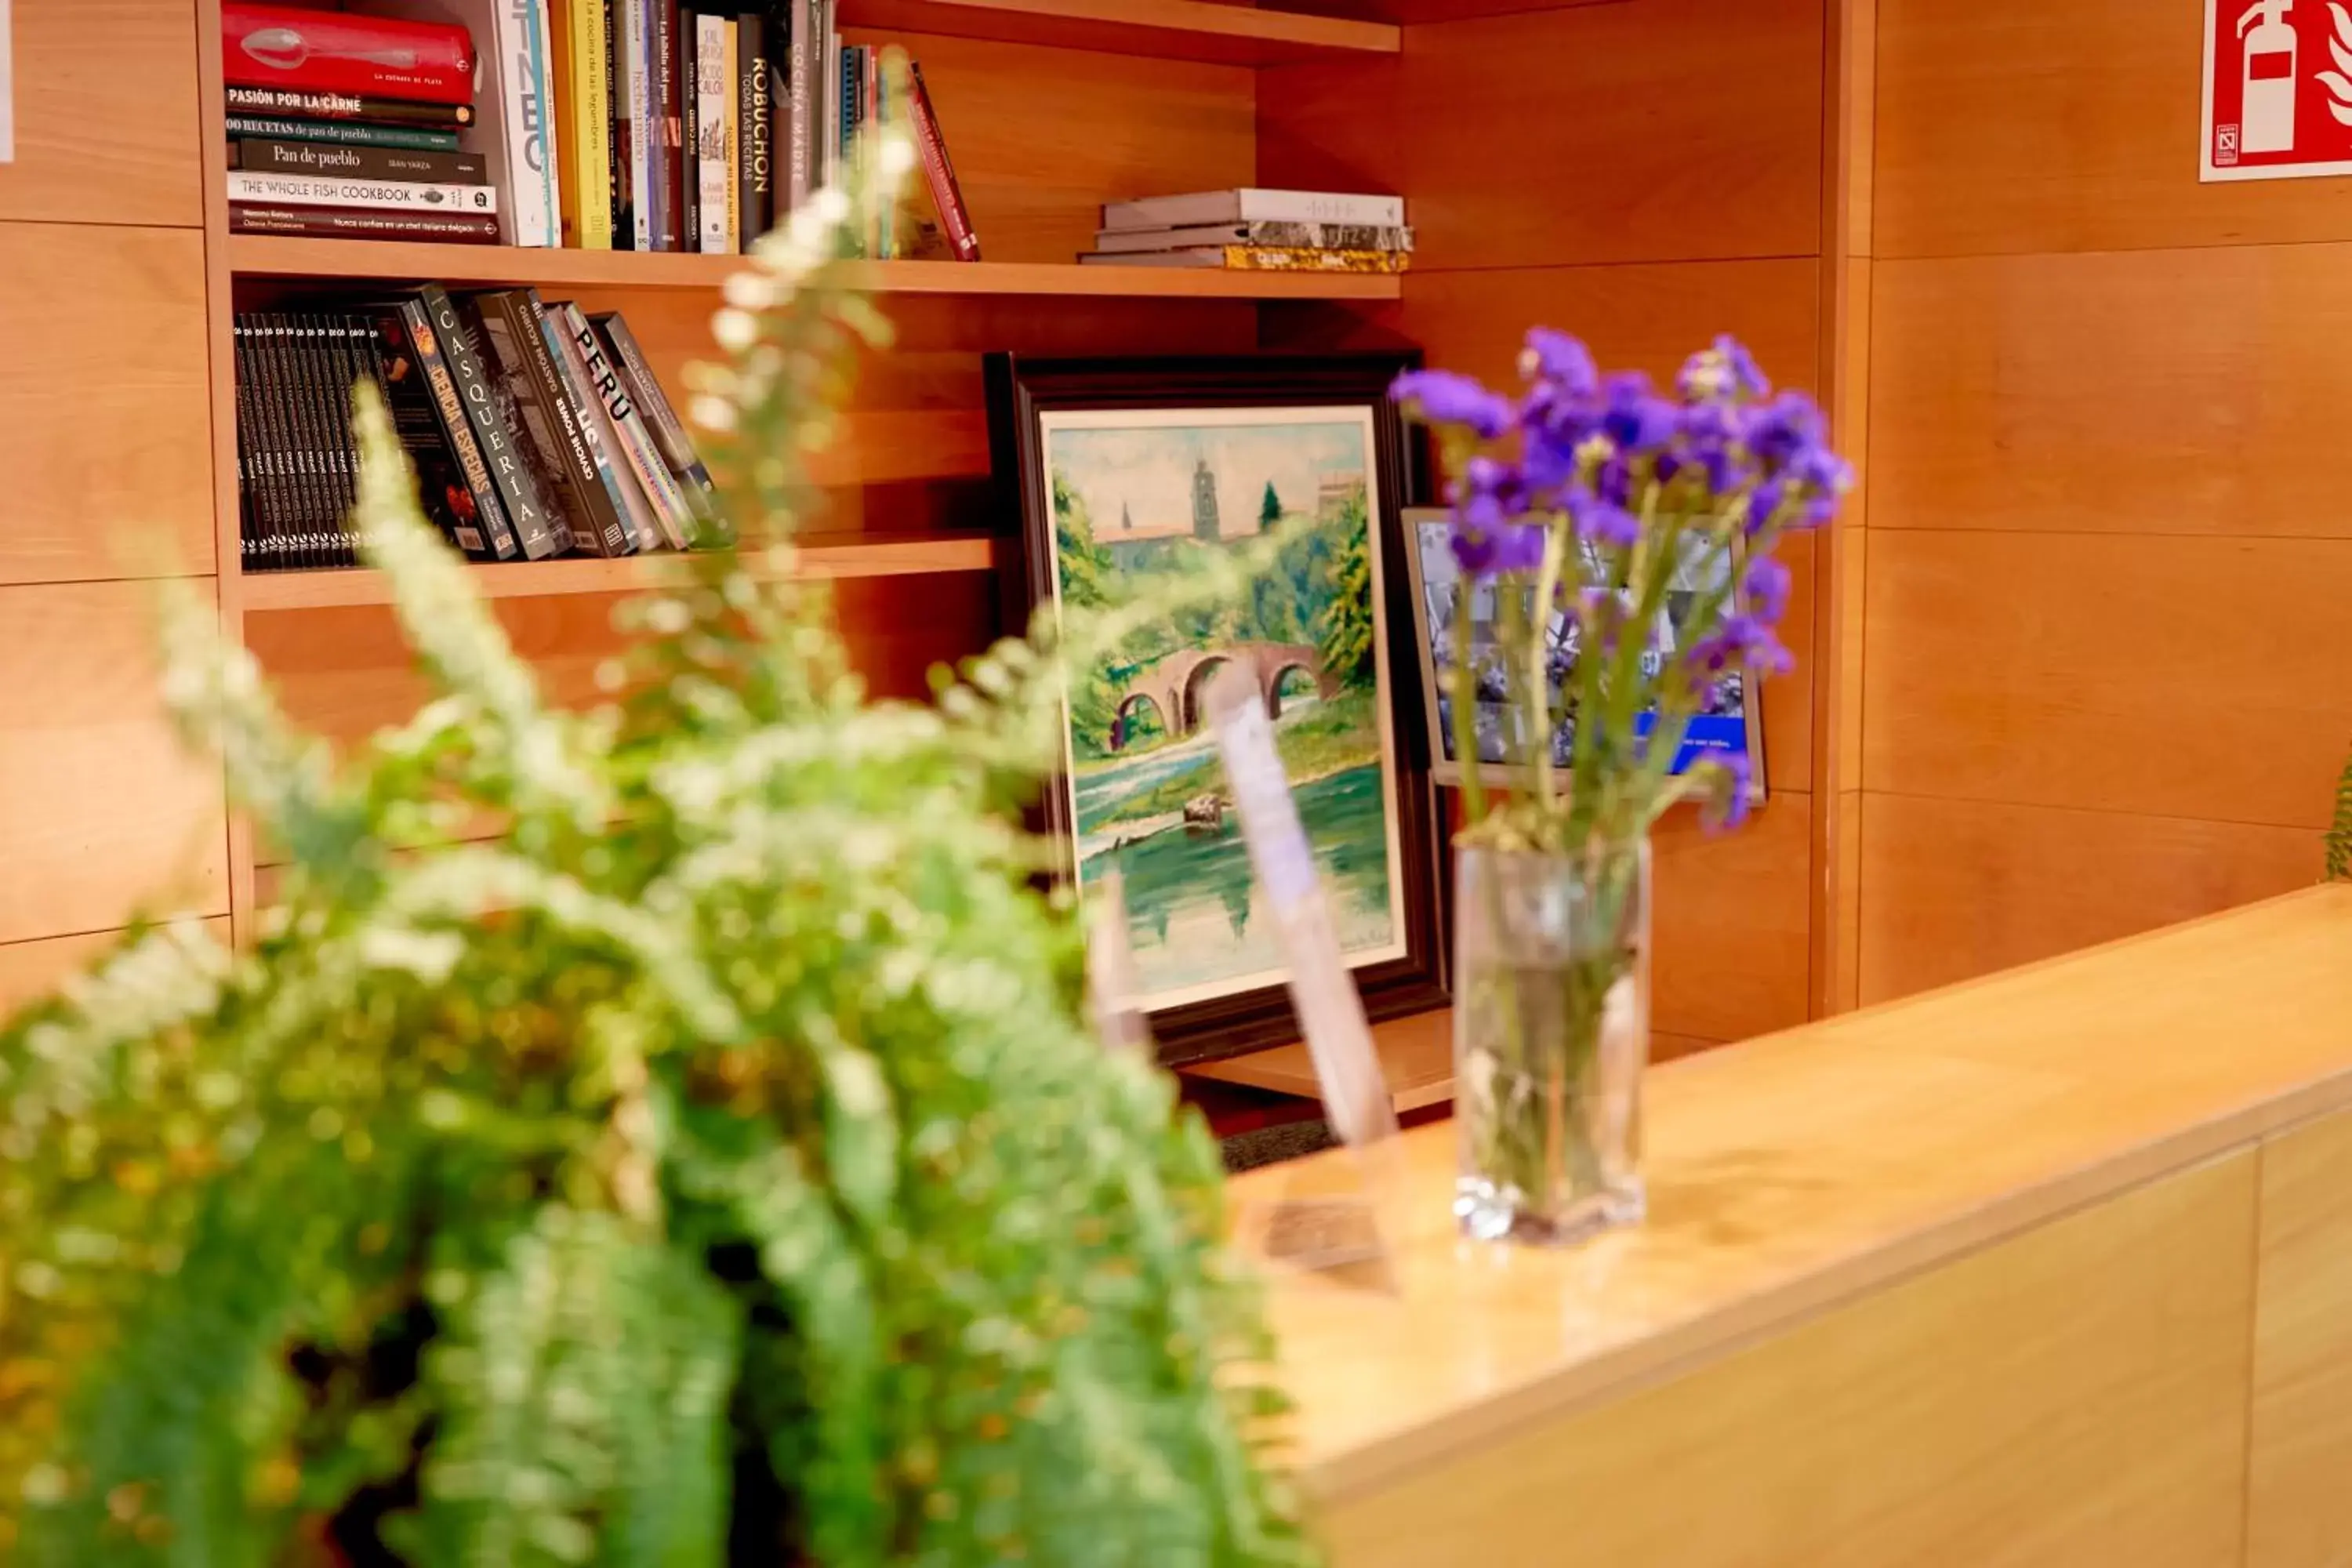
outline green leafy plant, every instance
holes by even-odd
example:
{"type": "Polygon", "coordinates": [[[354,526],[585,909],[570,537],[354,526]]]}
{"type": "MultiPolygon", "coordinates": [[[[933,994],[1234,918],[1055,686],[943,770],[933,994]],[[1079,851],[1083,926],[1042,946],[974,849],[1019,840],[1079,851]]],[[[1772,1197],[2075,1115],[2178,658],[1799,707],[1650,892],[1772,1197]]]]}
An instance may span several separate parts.
{"type": "MultiPolygon", "coordinates": [[[[912,161],[892,131],[853,192],[820,197],[730,282],[694,405],[747,547],[687,562],[632,609],[643,636],[593,711],[551,710],[451,554],[428,533],[382,407],[360,398],[363,524],[435,698],[341,762],[282,720],[247,655],[217,645],[208,610],[183,597],[169,612],[170,698],[290,867],[254,947],[233,952],[188,924],[151,928],[0,1037],[0,1553],[26,1563],[247,1566],[342,1560],[432,1564],[1299,1564],[1311,1557],[1264,1445],[1277,1410],[1253,1292],[1223,1254],[1217,1152],[1149,1064],[1105,1053],[1079,1011],[1079,942],[1066,904],[1036,890],[1048,853],[1014,813],[1056,755],[1056,648],[1001,644],[921,705],[867,700],[818,590],[792,581],[789,534],[808,490],[800,458],[822,437],[858,344],[884,341],[882,322],[826,281],[841,234],[912,161]]],[[[1071,618],[1076,656],[1183,607],[1173,599],[1071,618]]],[[[1186,578],[1183,605],[1235,591],[1239,571],[1186,578]]]]}

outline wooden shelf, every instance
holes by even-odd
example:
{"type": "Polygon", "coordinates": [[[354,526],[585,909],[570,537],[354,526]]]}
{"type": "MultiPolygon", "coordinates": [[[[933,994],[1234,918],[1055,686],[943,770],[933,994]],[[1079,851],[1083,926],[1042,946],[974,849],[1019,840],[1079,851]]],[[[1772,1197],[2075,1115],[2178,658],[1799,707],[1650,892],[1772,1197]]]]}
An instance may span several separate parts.
{"type": "Polygon", "coordinates": [[[1402,29],[1391,24],[1299,15],[1202,0],[843,0],[839,19],[845,28],[950,36],[1117,53],[1251,66],[1398,54],[1402,29]]]}
{"type": "MultiPolygon", "coordinates": [[[[229,239],[230,268],[237,277],[531,285],[546,289],[715,289],[744,263],[736,257],[236,235],[229,239]]],[[[1026,263],[890,261],[850,263],[850,279],[859,289],[887,294],[1069,296],[1160,299],[1383,300],[1400,298],[1399,279],[1392,275],[1294,274],[1026,263]]]]}
{"type": "MultiPolygon", "coordinates": [[[[800,545],[796,576],[835,579],[987,571],[995,564],[995,541],[987,535],[941,534],[937,535],[812,537],[800,545]]],[[[574,557],[544,562],[479,564],[471,568],[478,592],[491,598],[576,595],[625,592],[655,584],[685,564],[680,555],[663,553],[611,560],[574,557]]],[[[381,573],[362,567],[251,573],[241,577],[242,605],[248,615],[391,604],[388,582],[381,573]]]]}
{"type": "MultiPolygon", "coordinates": [[[[1451,1012],[1439,1011],[1391,1020],[1372,1026],[1373,1040],[1387,1080],[1392,1108],[1398,1116],[1451,1103],[1454,1087],[1451,1012]]],[[[1182,1076],[1318,1100],[1321,1091],[1307,1046],[1295,1044],[1179,1068],[1182,1076]]]]}

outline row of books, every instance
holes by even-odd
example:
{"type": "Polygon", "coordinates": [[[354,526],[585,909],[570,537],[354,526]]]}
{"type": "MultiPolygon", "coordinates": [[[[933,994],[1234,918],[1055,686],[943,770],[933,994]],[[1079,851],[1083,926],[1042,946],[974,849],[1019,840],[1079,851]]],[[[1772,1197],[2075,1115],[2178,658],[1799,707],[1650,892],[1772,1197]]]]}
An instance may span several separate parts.
{"type": "Polygon", "coordinates": [[[224,2],[232,226],[236,231],[738,254],[838,174],[866,124],[886,114],[904,119],[916,137],[937,223],[884,224],[855,243],[867,256],[936,254],[976,261],[980,249],[919,67],[908,68],[905,104],[892,105],[877,48],[841,43],[833,0],[366,0],[364,12],[224,2]]]}
{"type": "Polygon", "coordinates": [[[1094,251],[1079,256],[1082,264],[1281,271],[1402,272],[1408,267],[1413,241],[1401,197],[1381,195],[1291,191],[1245,187],[1145,198],[1105,205],[1094,251]]]}
{"type": "Polygon", "coordinates": [[[352,532],[359,463],[351,427],[351,392],[362,380],[381,391],[419,479],[424,509],[448,540],[473,561],[537,560],[569,553],[611,556],[724,542],[726,535],[709,474],[625,320],[517,289],[457,293],[433,284],[380,300],[236,315],[234,329],[242,558],[247,572],[353,565],[365,542],[352,532]]]}

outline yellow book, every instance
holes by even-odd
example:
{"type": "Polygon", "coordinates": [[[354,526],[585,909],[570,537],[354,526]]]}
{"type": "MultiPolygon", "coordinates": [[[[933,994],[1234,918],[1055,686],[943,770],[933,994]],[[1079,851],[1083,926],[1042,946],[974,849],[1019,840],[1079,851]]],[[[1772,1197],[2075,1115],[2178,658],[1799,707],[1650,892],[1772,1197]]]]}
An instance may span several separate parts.
{"type": "Polygon", "coordinates": [[[578,248],[609,250],[614,247],[610,192],[610,90],[604,47],[607,0],[552,0],[550,9],[554,37],[556,104],[552,122],[555,131],[564,245],[578,248]]]}

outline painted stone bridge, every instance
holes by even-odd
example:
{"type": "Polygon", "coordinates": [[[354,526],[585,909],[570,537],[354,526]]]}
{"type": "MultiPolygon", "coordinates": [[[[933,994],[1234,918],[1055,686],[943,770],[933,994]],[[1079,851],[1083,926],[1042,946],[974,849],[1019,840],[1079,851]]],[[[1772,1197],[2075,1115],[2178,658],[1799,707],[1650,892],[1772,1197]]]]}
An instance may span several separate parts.
{"type": "Polygon", "coordinates": [[[1141,668],[1120,688],[1111,749],[1122,748],[1131,718],[1146,703],[1156,708],[1166,733],[1179,736],[1192,733],[1204,722],[1209,685],[1227,665],[1237,665],[1252,672],[1270,715],[1280,716],[1280,688],[1285,679],[1295,671],[1308,675],[1324,699],[1338,695],[1340,683],[1324,671],[1318,650],[1311,646],[1246,642],[1220,647],[1180,650],[1141,668]]]}

